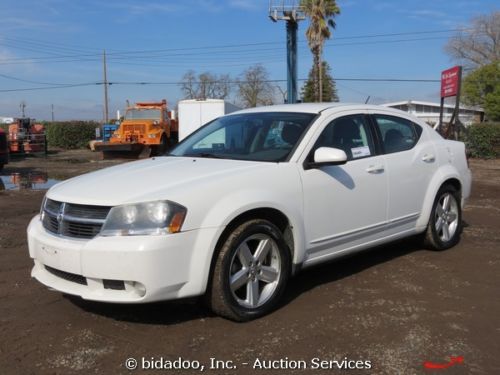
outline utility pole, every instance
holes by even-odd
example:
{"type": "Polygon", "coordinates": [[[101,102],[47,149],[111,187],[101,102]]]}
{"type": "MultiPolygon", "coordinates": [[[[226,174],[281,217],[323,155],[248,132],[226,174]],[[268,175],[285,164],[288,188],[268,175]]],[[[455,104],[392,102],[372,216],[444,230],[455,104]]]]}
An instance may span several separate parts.
{"type": "Polygon", "coordinates": [[[287,103],[297,103],[297,39],[298,21],[306,19],[302,9],[303,8],[299,5],[299,1],[291,0],[290,1],[270,0],[269,5],[269,16],[273,22],[277,22],[279,20],[285,20],[287,36],[286,35],[287,51],[287,103]]]}
{"type": "Polygon", "coordinates": [[[279,84],[274,87],[278,88],[279,91],[283,98],[283,103],[287,103],[287,91],[284,91],[279,84]]]}
{"type": "Polygon", "coordinates": [[[20,105],[21,115],[22,113],[22,118],[26,117],[25,116],[26,101],[25,103],[24,99],[23,101],[21,101],[20,105]]]}
{"type": "Polygon", "coordinates": [[[106,57],[106,53],[104,49],[103,51],[103,64],[104,82],[103,80],[104,88],[104,123],[108,124],[109,120],[108,99],[108,83],[107,78],[106,57]]]}
{"type": "Polygon", "coordinates": [[[54,106],[55,105],[51,104],[51,119],[53,123],[54,121],[54,106]]]}

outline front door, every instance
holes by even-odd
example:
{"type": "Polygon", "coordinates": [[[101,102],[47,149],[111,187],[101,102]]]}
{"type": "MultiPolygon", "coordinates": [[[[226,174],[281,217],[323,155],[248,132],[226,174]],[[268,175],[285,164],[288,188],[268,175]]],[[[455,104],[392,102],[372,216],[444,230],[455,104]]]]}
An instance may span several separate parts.
{"type": "Polygon", "coordinates": [[[347,164],[301,170],[304,193],[304,212],[307,247],[306,263],[310,263],[343,251],[348,250],[379,237],[387,220],[387,179],[384,155],[376,155],[373,135],[366,114],[353,114],[326,120],[326,125],[315,142],[309,157],[320,147],[332,147],[344,150],[348,158],[347,164]]]}

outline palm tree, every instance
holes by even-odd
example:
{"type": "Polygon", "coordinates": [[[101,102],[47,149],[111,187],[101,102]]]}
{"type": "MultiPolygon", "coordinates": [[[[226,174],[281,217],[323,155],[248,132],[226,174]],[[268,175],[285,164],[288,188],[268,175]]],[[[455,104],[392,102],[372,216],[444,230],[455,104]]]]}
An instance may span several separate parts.
{"type": "Polygon", "coordinates": [[[330,28],[334,29],[336,25],[333,18],[340,13],[340,9],[337,5],[335,0],[301,0],[300,4],[304,13],[310,19],[310,24],[306,31],[306,35],[309,47],[313,55],[314,61],[314,68],[316,80],[315,90],[317,99],[320,103],[322,100],[322,88],[323,84],[322,79],[322,68],[321,64],[322,58],[323,46],[325,39],[329,39],[331,35],[330,28]]]}

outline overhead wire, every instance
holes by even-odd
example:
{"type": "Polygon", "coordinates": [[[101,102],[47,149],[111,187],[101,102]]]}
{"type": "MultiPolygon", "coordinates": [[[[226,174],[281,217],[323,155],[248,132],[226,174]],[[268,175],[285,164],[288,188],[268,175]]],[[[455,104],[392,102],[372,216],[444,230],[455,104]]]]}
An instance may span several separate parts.
{"type": "MultiPolygon", "coordinates": [[[[127,65],[161,67],[185,67],[189,63],[223,67],[240,66],[246,66],[252,63],[262,62],[269,64],[281,62],[285,48],[265,48],[265,46],[279,44],[284,45],[282,41],[265,41],[252,43],[230,44],[147,50],[112,51],[106,53],[108,62],[120,65],[127,65]],[[244,62],[239,63],[244,57],[244,62]]],[[[68,46],[69,44],[42,41],[34,39],[6,37],[0,37],[0,44],[15,48],[38,52],[42,52],[52,56],[41,56],[0,59],[0,65],[38,63],[55,63],[92,62],[101,61],[102,52],[96,48],[68,46]],[[61,54],[66,51],[78,54],[61,54]],[[25,43],[20,46],[11,42],[25,43]]],[[[429,30],[381,34],[356,35],[340,37],[326,43],[324,47],[337,47],[359,45],[369,45],[411,42],[444,39],[444,36],[436,36],[413,38],[344,42],[338,43],[337,40],[352,40],[395,37],[402,36],[441,34],[469,30],[467,29],[445,29],[441,30],[429,30]]],[[[22,82],[46,85],[42,87],[37,87],[1,89],[0,92],[24,91],[67,88],[97,85],[102,85],[104,82],[64,83],[44,82],[28,80],[3,74],[0,77],[22,82]]],[[[439,80],[427,79],[371,78],[349,78],[335,77],[334,81],[383,82],[415,82],[426,83],[439,82],[439,80]]],[[[183,81],[169,82],[162,82],[110,81],[108,85],[180,85],[183,81]]],[[[287,80],[269,80],[266,82],[284,82],[287,80]]],[[[299,50],[305,51],[308,46],[302,45],[299,50]]],[[[242,81],[234,81],[230,84],[236,84],[242,81]]]]}
{"type": "MultiPolygon", "coordinates": [[[[171,52],[190,51],[195,51],[221,49],[235,49],[226,53],[257,52],[262,49],[255,48],[249,51],[248,47],[253,47],[269,45],[283,44],[283,41],[267,41],[265,42],[233,44],[188,47],[161,49],[121,51],[107,52],[107,56],[111,61],[113,58],[120,59],[130,59],[132,55],[140,54],[143,55],[135,58],[143,58],[145,54],[169,53],[164,56],[168,58],[175,56],[171,52]],[[245,47],[243,51],[237,50],[245,47]]],[[[386,40],[362,42],[340,43],[335,42],[339,40],[382,38],[400,36],[439,34],[466,30],[468,29],[446,29],[442,30],[434,30],[379,34],[372,34],[337,37],[333,40],[326,43],[329,46],[344,46],[366,44],[395,43],[427,40],[442,39],[446,37],[402,39],[394,40],[386,40]]],[[[52,51],[51,54],[56,56],[39,56],[20,58],[1,59],[0,64],[5,64],[11,62],[19,62],[25,60],[35,61],[42,60],[57,62],[92,61],[101,56],[102,52],[88,53],[83,53],[68,55],[61,55],[60,53],[52,51]],[[90,57],[94,57],[94,59],[86,59],[90,57]]],[[[47,47],[50,43],[38,41],[34,42],[24,39],[26,43],[37,44],[41,46],[42,51],[30,47],[8,44],[10,47],[47,53],[47,47]]],[[[23,40],[18,38],[12,38],[4,37],[0,39],[0,44],[7,44],[1,40],[23,40]]],[[[216,53],[207,51],[205,52],[190,53],[189,55],[216,53]]],[[[79,49],[62,47],[67,50],[83,51],[79,49]]],[[[148,58],[160,58],[163,56],[148,56],[148,58]]],[[[306,43],[306,41],[299,41],[299,43],[306,43]]],[[[222,51],[217,51],[217,53],[225,53],[222,51]]]]}
{"type": "MultiPolygon", "coordinates": [[[[334,81],[372,82],[391,82],[433,83],[440,82],[440,80],[428,79],[411,79],[389,78],[349,78],[339,77],[334,79],[334,81]]],[[[57,86],[34,87],[30,88],[6,89],[0,89],[0,92],[30,91],[37,90],[65,88],[100,85],[104,85],[104,82],[89,82],[85,83],[57,84],[57,86]]],[[[152,82],[146,81],[110,81],[106,83],[108,86],[117,85],[139,85],[143,86],[148,85],[181,85],[187,82],[183,81],[152,82]]],[[[248,81],[242,80],[238,80],[224,81],[216,80],[211,82],[217,83],[224,82],[231,85],[236,85],[244,83],[248,83],[248,81]]],[[[270,80],[264,80],[261,82],[274,83],[286,82],[286,79],[272,79],[270,80]]],[[[301,78],[297,81],[307,81],[307,78],[301,78]]],[[[199,84],[199,81],[193,81],[192,84],[199,84]]]]}

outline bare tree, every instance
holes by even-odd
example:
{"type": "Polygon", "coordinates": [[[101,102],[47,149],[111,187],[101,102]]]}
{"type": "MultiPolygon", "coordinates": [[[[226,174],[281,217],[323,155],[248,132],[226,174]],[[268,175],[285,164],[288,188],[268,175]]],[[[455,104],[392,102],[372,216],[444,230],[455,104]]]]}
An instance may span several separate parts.
{"type": "Polygon", "coordinates": [[[188,99],[193,99],[197,98],[196,78],[195,73],[193,70],[189,70],[189,71],[185,73],[182,79],[182,81],[180,85],[185,98],[188,99]]]}
{"type": "Polygon", "coordinates": [[[198,77],[199,80],[198,85],[198,91],[197,98],[200,99],[206,99],[211,97],[211,92],[216,83],[215,80],[217,79],[212,74],[208,72],[203,72],[205,73],[201,73],[198,77]]]}
{"type": "Polygon", "coordinates": [[[228,97],[230,93],[232,84],[230,75],[228,74],[221,74],[220,76],[219,74],[217,81],[219,82],[215,86],[212,93],[213,97],[218,98],[224,99],[228,97]]]}
{"type": "Polygon", "coordinates": [[[274,103],[274,88],[269,81],[267,70],[262,65],[258,64],[257,65],[250,67],[241,74],[238,84],[238,95],[244,107],[254,107],[262,105],[270,105],[274,103]]]}
{"type": "Polygon", "coordinates": [[[490,14],[478,16],[472,19],[470,27],[459,32],[451,38],[445,47],[445,51],[454,59],[468,67],[474,68],[486,65],[500,60],[500,11],[495,11],[490,14]]]}
{"type": "Polygon", "coordinates": [[[185,73],[180,84],[181,89],[186,99],[205,99],[209,98],[224,99],[229,96],[231,87],[230,77],[227,73],[219,76],[209,72],[204,72],[198,75],[192,70],[185,73]]]}

